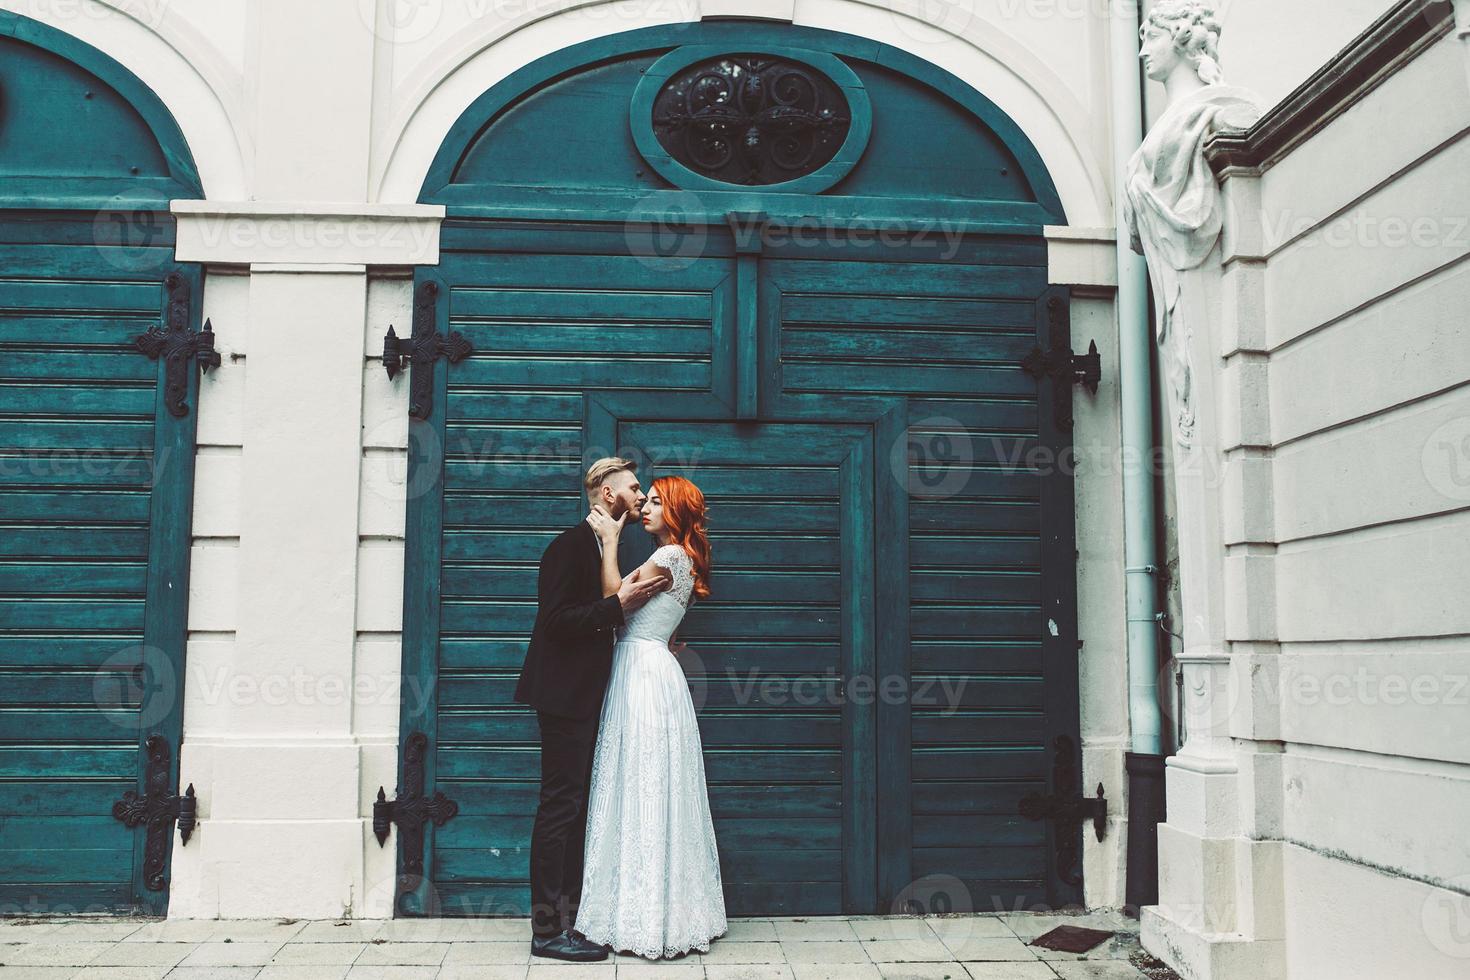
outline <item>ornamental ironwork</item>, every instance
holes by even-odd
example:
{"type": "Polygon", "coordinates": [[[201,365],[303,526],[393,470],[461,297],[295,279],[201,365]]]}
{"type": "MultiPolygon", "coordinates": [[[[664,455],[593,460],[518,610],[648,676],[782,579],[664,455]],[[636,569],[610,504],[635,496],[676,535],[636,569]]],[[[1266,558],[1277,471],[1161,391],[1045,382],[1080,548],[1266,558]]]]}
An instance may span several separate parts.
{"type": "Polygon", "coordinates": [[[653,129],[657,141],[675,160],[700,175],[734,184],[759,185],[782,183],[813,173],[832,160],[845,141],[852,123],[850,107],[841,89],[829,77],[798,61],[757,54],[728,54],[698,62],[672,76],[659,91],[653,103],[653,129]]]}

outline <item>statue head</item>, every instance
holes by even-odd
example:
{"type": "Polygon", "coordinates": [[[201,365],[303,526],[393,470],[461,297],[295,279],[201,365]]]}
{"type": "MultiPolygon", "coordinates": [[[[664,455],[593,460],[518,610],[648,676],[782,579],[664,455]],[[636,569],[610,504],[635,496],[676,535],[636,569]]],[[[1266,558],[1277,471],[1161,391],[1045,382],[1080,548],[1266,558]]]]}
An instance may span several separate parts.
{"type": "Polygon", "coordinates": [[[1215,15],[1214,5],[1203,0],[1159,0],[1153,6],[1140,29],[1141,56],[1147,77],[1156,81],[1165,81],[1180,65],[1188,64],[1204,84],[1217,84],[1223,81],[1218,52],[1221,26],[1215,15]]]}

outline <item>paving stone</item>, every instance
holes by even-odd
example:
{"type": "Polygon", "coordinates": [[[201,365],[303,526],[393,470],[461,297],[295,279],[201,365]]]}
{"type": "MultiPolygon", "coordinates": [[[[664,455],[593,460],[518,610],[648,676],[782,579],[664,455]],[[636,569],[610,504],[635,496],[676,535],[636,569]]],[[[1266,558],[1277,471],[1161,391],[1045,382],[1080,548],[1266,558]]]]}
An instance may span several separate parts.
{"type": "Polygon", "coordinates": [[[539,960],[528,968],[527,980],[615,980],[616,966],[611,962],[573,963],[550,960],[539,960]]]}
{"type": "Polygon", "coordinates": [[[480,964],[459,963],[442,965],[435,980],[525,980],[528,972],[528,966],[524,964],[480,964]]]}
{"type": "Polygon", "coordinates": [[[788,962],[794,964],[819,964],[858,963],[867,964],[871,962],[861,943],[856,941],[803,941],[787,942],[783,941],[780,945],[788,962]]]}
{"type": "Polygon", "coordinates": [[[850,941],[858,938],[850,922],[844,918],[782,918],[772,920],[778,937],[782,941],[850,941]]]}
{"type": "Polygon", "coordinates": [[[197,945],[183,942],[132,943],[118,942],[91,961],[90,966],[162,966],[170,968],[179,964],[197,945]]]}
{"type": "Polygon", "coordinates": [[[80,967],[90,964],[95,958],[113,947],[116,943],[108,941],[72,942],[54,941],[53,937],[48,936],[39,942],[8,945],[0,948],[0,962],[8,966],[47,966],[80,967]]]}
{"type": "Polygon", "coordinates": [[[276,966],[308,965],[315,964],[338,964],[349,965],[356,961],[366,944],[358,943],[291,942],[282,946],[269,965],[276,966]]]}
{"type": "Polygon", "coordinates": [[[465,921],[453,919],[400,919],[385,921],[373,938],[397,942],[452,942],[470,938],[470,928],[465,921]]]}
{"type": "Polygon", "coordinates": [[[617,980],[705,980],[705,968],[701,963],[676,960],[638,963],[624,962],[620,957],[615,967],[617,980]]]}
{"type": "Polygon", "coordinates": [[[479,917],[459,920],[461,932],[456,941],[523,941],[528,947],[533,933],[529,918],[501,918],[479,917]]]}
{"type": "Polygon", "coordinates": [[[456,942],[450,945],[447,955],[442,961],[443,965],[477,964],[496,965],[527,965],[531,960],[529,940],[522,942],[456,942]]]}
{"type": "Polygon", "coordinates": [[[308,924],[308,920],[276,920],[239,919],[235,920],[215,920],[215,931],[210,936],[208,941],[222,941],[227,938],[234,942],[255,941],[259,942],[268,941],[283,943],[299,935],[308,924]]]}
{"type": "Polygon", "coordinates": [[[48,942],[81,942],[118,941],[142,928],[149,921],[132,919],[114,920],[98,922],[79,918],[62,920],[56,928],[49,931],[48,942]]]}
{"type": "Polygon", "coordinates": [[[948,944],[957,959],[965,962],[974,961],[1029,961],[1038,959],[1035,951],[1016,938],[986,938],[972,938],[962,943],[948,944]]]}
{"type": "Polygon", "coordinates": [[[954,917],[931,918],[924,920],[934,934],[952,948],[957,944],[972,938],[1015,938],[1016,934],[1001,918],[993,916],[965,916],[954,917]]]}
{"type": "MultiPolygon", "coordinates": [[[[172,970],[170,965],[113,965],[109,966],[88,966],[69,974],[70,980],[135,980],[161,980],[172,970]]],[[[5,977],[5,973],[0,970],[0,977],[5,977]]]]}
{"type": "Polygon", "coordinates": [[[935,962],[954,961],[956,958],[949,948],[935,936],[922,939],[864,941],[861,943],[871,960],[876,963],[911,962],[935,962]]]}
{"type": "Polygon", "coordinates": [[[911,918],[897,917],[855,917],[849,921],[859,939],[876,941],[926,939],[934,939],[937,935],[930,925],[929,920],[915,917],[911,918]]]}
{"type": "Polygon", "coordinates": [[[962,964],[951,961],[940,963],[909,962],[905,963],[878,963],[878,968],[884,980],[969,980],[969,975],[962,964]]]}
{"type": "Polygon", "coordinates": [[[804,963],[792,965],[794,980],[882,980],[882,976],[877,965],[852,963],[842,964],[825,964],[804,963]]]}
{"type": "Polygon", "coordinates": [[[706,980],[795,980],[791,965],[785,964],[713,964],[706,962],[704,965],[706,980]]]}
{"type": "Polygon", "coordinates": [[[354,964],[347,973],[347,980],[436,980],[439,970],[439,966],[427,965],[363,964],[354,964]]]}
{"type": "Polygon", "coordinates": [[[393,965],[438,966],[444,960],[450,949],[450,944],[441,942],[381,942],[373,941],[365,945],[353,965],[393,965]]]}
{"type": "Polygon", "coordinates": [[[778,938],[775,923],[765,919],[730,919],[728,923],[729,927],[726,936],[719,941],[774,941],[778,938]]]}
{"type": "Polygon", "coordinates": [[[200,943],[179,963],[178,967],[213,966],[263,966],[270,963],[283,944],[275,942],[220,942],[200,943]]]}
{"type": "Polygon", "coordinates": [[[967,963],[963,964],[973,980],[1055,980],[1056,976],[1048,964],[1037,961],[1029,962],[1011,962],[967,963]]]}
{"type": "Polygon", "coordinates": [[[781,943],[776,942],[753,942],[718,940],[711,944],[711,949],[706,953],[699,954],[701,962],[707,966],[711,964],[754,964],[785,963],[786,959],[781,943]]]}
{"type": "Polygon", "coordinates": [[[292,937],[291,941],[295,943],[348,942],[361,943],[376,938],[386,924],[386,920],[317,920],[307,923],[303,929],[292,937]]]}
{"type": "Polygon", "coordinates": [[[350,970],[350,964],[343,963],[337,964],[317,963],[313,964],[293,964],[289,965],[271,964],[263,967],[254,980],[341,980],[350,970]]]}
{"type": "Polygon", "coordinates": [[[1147,976],[1126,961],[1106,960],[1099,961],[1087,960],[1088,961],[1053,962],[1049,964],[1063,980],[1147,980],[1147,976]]]}
{"type": "Polygon", "coordinates": [[[191,919],[178,919],[148,922],[122,939],[123,943],[146,942],[181,942],[196,943],[206,941],[216,932],[220,925],[219,920],[191,919]]]}

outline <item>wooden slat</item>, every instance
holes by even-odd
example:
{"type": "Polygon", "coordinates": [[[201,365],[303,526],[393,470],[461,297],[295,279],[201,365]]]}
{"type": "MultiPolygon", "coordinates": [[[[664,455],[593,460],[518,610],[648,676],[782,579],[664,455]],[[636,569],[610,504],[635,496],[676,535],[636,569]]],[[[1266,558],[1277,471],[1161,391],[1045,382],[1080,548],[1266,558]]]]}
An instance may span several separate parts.
{"type": "Polygon", "coordinates": [[[51,280],[18,278],[12,270],[9,277],[0,276],[0,309],[30,311],[34,310],[97,311],[110,313],[128,311],[157,316],[163,301],[163,288],[158,281],[142,282],[66,279],[51,280]]]}
{"type": "Polygon", "coordinates": [[[146,522],[149,517],[150,495],[145,491],[92,491],[70,488],[63,491],[30,490],[21,492],[0,492],[0,511],[8,520],[28,522],[41,521],[87,522],[103,519],[113,522],[146,522]]]}
{"type": "MultiPolygon", "coordinates": [[[[139,712],[135,707],[120,707],[110,710],[105,704],[76,707],[0,707],[0,741],[28,744],[77,742],[98,745],[114,743],[131,750],[130,762],[135,770],[138,764],[139,712]]],[[[52,774],[52,767],[60,762],[53,757],[71,750],[47,749],[45,754],[31,758],[32,764],[40,764],[43,768],[26,770],[21,775],[52,774]]],[[[19,752],[18,748],[7,746],[6,753],[19,752]]],[[[110,775],[110,772],[89,773],[87,775],[110,775]]],[[[114,686],[109,684],[103,689],[112,690],[114,686]]]]}
{"type": "Polygon", "coordinates": [[[0,556],[32,558],[127,558],[147,558],[147,529],[140,527],[107,527],[12,525],[0,527],[0,556]]]}
{"type": "Polygon", "coordinates": [[[39,350],[17,349],[6,350],[0,365],[0,379],[44,380],[146,382],[157,378],[157,363],[136,350],[120,347],[91,350],[39,350]]]}
{"type": "Polygon", "coordinates": [[[96,487],[101,488],[146,487],[152,478],[153,461],[151,452],[126,452],[78,451],[55,452],[43,449],[28,451],[14,450],[10,451],[0,450],[0,488],[70,487],[96,487]]]}

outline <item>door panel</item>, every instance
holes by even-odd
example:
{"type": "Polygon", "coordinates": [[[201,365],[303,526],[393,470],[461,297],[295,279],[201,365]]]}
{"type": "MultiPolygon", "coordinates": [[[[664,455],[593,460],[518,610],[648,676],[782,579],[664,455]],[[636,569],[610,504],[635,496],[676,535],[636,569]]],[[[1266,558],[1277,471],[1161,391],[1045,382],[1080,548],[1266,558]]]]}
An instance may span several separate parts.
{"type": "Polygon", "coordinates": [[[1032,252],[989,252],[984,263],[763,260],[765,405],[770,413],[832,413],[834,399],[904,396],[906,451],[888,457],[903,487],[901,521],[907,525],[905,575],[885,568],[879,584],[905,595],[904,655],[888,662],[908,684],[905,703],[882,715],[880,741],[903,749],[904,758],[888,757],[879,786],[880,838],[903,843],[883,857],[882,902],[889,907],[907,891],[925,895],[924,876],[943,875],[958,881],[963,894],[949,898],[988,910],[1057,899],[1047,827],[1019,816],[1018,797],[1049,786],[1049,736],[1075,725],[1075,708],[1048,707],[1048,685],[1075,668],[1075,660],[1046,666],[1042,609],[1051,580],[1073,575],[1072,554],[1044,544],[1043,526],[1070,537],[1070,502],[1042,497],[1047,483],[1067,479],[1059,472],[1044,480],[1034,462],[1057,442],[1041,412],[1036,382],[1016,366],[1038,342],[1038,297],[1046,292],[1045,271],[1032,252]]]}
{"type": "MultiPolygon", "coordinates": [[[[849,257],[761,254],[755,277],[715,234],[699,258],[670,264],[632,255],[595,255],[573,230],[562,253],[550,229],[537,231],[537,255],[498,251],[499,226],[463,219],[445,226],[451,248],[433,274],[446,284],[438,328],[472,337],[473,355],[438,372],[443,496],[411,503],[404,669],[434,691],[417,714],[405,708],[404,731],[429,734],[426,793],[437,788],[459,804],[459,815],[429,832],[425,863],[440,914],[522,913],[538,765],[534,716],[510,700],[535,612],[535,565],[549,540],[582,516],[581,467],[603,454],[635,455],[644,486],[663,471],[691,477],[709,497],[715,595],[694,607],[680,635],[693,647],[684,664],[698,709],[729,908],[733,915],[904,911],[933,875],[959,882],[957,899],[977,909],[1066,900],[1049,829],[1018,816],[1020,797],[1050,787],[1052,739],[1077,730],[1070,477],[1035,464],[1036,453],[1065,445],[1049,413],[1050,393],[1017,366],[1043,332],[1044,251],[1028,238],[967,242],[946,262],[898,245],[849,257]],[[736,421],[737,406],[755,405],[759,420],[736,421]],[[883,683],[899,686],[900,698],[877,696],[883,683]]],[[[619,555],[626,570],[652,548],[634,528],[619,555]]],[[[425,908],[423,890],[399,911],[425,908]]]]}
{"type": "MultiPolygon", "coordinates": [[[[844,689],[855,675],[871,673],[875,638],[872,604],[874,565],[870,526],[873,509],[872,432],[867,426],[685,422],[660,418],[656,421],[620,421],[618,445],[631,452],[649,481],[665,472],[690,478],[705,492],[712,554],[711,596],[693,605],[678,633],[690,650],[680,656],[699,715],[727,905],[730,914],[838,913],[867,906],[875,875],[873,704],[844,704],[844,689]],[[726,765],[726,760],[748,754],[771,766],[771,775],[726,765]],[[828,765],[833,756],[843,759],[839,770],[828,765]],[[763,476],[752,484],[745,476],[752,471],[763,476]]],[[[622,557],[630,567],[652,551],[652,539],[634,532],[622,557]]],[[[650,416],[659,411],[656,397],[648,402],[650,416]]]]}
{"type": "MultiPolygon", "coordinates": [[[[172,224],[166,215],[153,215],[148,247],[116,248],[91,243],[92,221],[0,222],[0,614],[0,905],[15,912],[165,911],[167,893],[145,885],[144,827],[130,829],[112,815],[113,804],[129,791],[145,792],[143,740],[160,732],[176,765],[182,710],[177,694],[182,671],[196,397],[191,383],[187,417],[169,414],[161,396],[163,365],[139,352],[133,337],[161,324],[172,249],[172,224]],[[46,232],[58,241],[37,242],[46,232]]],[[[177,269],[194,297],[200,287],[197,268],[177,269]]]]}

